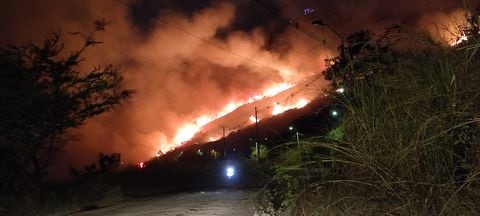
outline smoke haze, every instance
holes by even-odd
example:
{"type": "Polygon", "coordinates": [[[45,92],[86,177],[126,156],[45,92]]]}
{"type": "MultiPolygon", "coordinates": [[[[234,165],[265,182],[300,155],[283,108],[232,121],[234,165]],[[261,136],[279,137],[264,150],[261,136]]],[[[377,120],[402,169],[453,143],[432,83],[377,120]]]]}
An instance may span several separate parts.
{"type": "MultiPolygon", "coordinates": [[[[153,156],[158,150],[167,149],[174,145],[173,140],[181,125],[192,122],[202,115],[214,115],[229,103],[243,101],[273,85],[281,83],[297,83],[324,69],[324,59],[335,55],[339,39],[326,28],[311,26],[311,20],[320,19],[332,26],[342,35],[367,28],[379,33],[387,26],[397,23],[423,28],[433,33],[433,27],[463,13],[464,4],[458,0],[406,0],[401,2],[390,0],[348,0],[344,1],[332,0],[311,1],[305,0],[292,1],[242,0],[221,1],[209,0],[194,1],[180,0],[142,0],[128,1],[132,8],[115,0],[42,0],[2,0],[0,10],[0,45],[42,40],[55,31],[61,31],[68,46],[74,47],[79,44],[79,39],[67,33],[72,32],[91,32],[95,21],[104,19],[110,22],[106,31],[97,35],[97,39],[105,43],[86,52],[87,63],[81,69],[86,70],[98,64],[113,64],[120,68],[125,78],[124,87],[134,89],[138,92],[129,103],[123,104],[110,113],[91,119],[81,128],[82,140],[67,147],[61,161],[66,166],[73,164],[78,166],[93,162],[99,152],[120,152],[125,162],[138,162],[153,156]],[[313,8],[313,13],[305,15],[304,8],[313,8]],[[172,25],[165,24],[161,20],[166,21],[172,25]],[[214,45],[200,39],[211,41],[214,45]]],[[[324,88],[328,83],[320,81],[318,88],[324,88]]]]}

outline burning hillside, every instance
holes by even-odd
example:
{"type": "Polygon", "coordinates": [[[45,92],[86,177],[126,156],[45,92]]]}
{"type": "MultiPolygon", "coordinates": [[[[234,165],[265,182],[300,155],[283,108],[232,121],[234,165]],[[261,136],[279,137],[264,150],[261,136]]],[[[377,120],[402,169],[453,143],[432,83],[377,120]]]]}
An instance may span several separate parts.
{"type": "Polygon", "coordinates": [[[321,19],[335,29],[342,37],[361,29],[370,29],[374,32],[381,32],[385,26],[395,23],[399,23],[428,30],[433,36],[437,30],[445,32],[443,40],[453,44],[463,39],[452,30],[462,22],[463,2],[454,0],[409,0],[400,5],[395,1],[374,0],[366,2],[360,1],[285,1],[235,1],[206,0],[196,1],[151,0],[116,0],[100,1],[50,0],[46,1],[22,0],[5,2],[0,10],[3,14],[0,24],[3,33],[0,44],[39,41],[49,35],[53,30],[60,29],[65,36],[67,46],[78,46],[81,41],[69,32],[89,32],[93,23],[100,18],[108,21],[107,31],[95,37],[104,43],[86,54],[86,70],[98,64],[114,64],[122,69],[126,87],[136,89],[137,93],[131,102],[112,112],[90,121],[79,131],[83,134],[82,141],[68,146],[64,164],[84,164],[95,159],[98,152],[120,152],[127,162],[141,161],[153,156],[159,151],[166,151],[192,139],[203,141],[214,140],[220,137],[222,128],[227,128],[230,132],[256,122],[254,108],[258,108],[258,118],[263,119],[289,110],[305,106],[328,86],[328,82],[322,79],[319,74],[325,67],[325,59],[335,56],[341,39],[327,28],[310,25],[312,20],[321,19]],[[448,23],[449,27],[438,25],[448,23]]]}

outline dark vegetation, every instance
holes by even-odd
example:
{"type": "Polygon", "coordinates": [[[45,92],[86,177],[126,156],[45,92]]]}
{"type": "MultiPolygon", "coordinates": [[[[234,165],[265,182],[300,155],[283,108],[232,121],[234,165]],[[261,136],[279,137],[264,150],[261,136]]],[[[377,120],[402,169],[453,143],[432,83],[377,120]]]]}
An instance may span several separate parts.
{"type": "Polygon", "coordinates": [[[286,143],[274,163],[274,179],[264,190],[260,200],[263,204],[263,210],[270,213],[285,211],[299,215],[475,215],[480,212],[479,173],[480,97],[479,14],[479,9],[467,14],[468,26],[459,26],[459,31],[469,39],[454,46],[447,46],[436,42],[424,34],[412,32],[408,27],[398,25],[387,29],[384,35],[375,36],[364,30],[348,37],[347,54],[331,60],[334,64],[325,71],[326,78],[334,81],[332,91],[335,96],[339,119],[338,123],[327,135],[313,137],[303,140],[300,145],[293,143],[286,143]],[[334,92],[339,87],[345,88],[344,94],[334,92]]]}
{"type": "MultiPolygon", "coordinates": [[[[95,25],[95,29],[91,34],[72,33],[82,38],[84,43],[79,49],[66,54],[60,35],[56,33],[41,44],[32,43],[19,46],[10,45],[0,49],[0,101],[0,179],[0,192],[1,198],[0,211],[15,206],[20,208],[19,202],[27,198],[44,205],[48,198],[44,196],[49,187],[46,181],[48,174],[48,169],[56,160],[58,154],[66,144],[77,137],[65,133],[70,129],[77,128],[90,118],[109,111],[117,105],[130,97],[133,91],[125,89],[121,87],[122,78],[118,70],[110,65],[104,67],[98,66],[89,71],[83,72],[79,71],[83,61],[82,54],[88,49],[101,42],[94,40],[94,34],[105,29],[106,22],[98,21],[95,25]]],[[[112,166],[113,164],[102,163],[108,166],[112,166]]]]}

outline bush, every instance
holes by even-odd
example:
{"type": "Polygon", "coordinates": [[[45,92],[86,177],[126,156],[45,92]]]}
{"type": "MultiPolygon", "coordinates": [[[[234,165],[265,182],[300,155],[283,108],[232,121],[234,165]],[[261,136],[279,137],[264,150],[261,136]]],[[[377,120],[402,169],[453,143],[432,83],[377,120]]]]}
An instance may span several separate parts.
{"type": "Polygon", "coordinates": [[[348,91],[345,95],[338,95],[338,100],[345,108],[341,123],[326,137],[312,138],[305,142],[308,151],[291,148],[279,157],[274,190],[270,190],[270,195],[275,197],[275,190],[282,190],[276,197],[284,203],[276,207],[283,208],[295,208],[298,214],[311,214],[316,211],[328,215],[361,214],[371,215],[384,214],[407,215],[472,215],[480,212],[480,207],[478,150],[480,129],[480,56],[476,53],[479,46],[474,40],[462,48],[447,48],[431,44],[429,51],[415,52],[398,52],[394,54],[396,61],[388,65],[388,73],[380,73],[346,83],[348,91]]]}

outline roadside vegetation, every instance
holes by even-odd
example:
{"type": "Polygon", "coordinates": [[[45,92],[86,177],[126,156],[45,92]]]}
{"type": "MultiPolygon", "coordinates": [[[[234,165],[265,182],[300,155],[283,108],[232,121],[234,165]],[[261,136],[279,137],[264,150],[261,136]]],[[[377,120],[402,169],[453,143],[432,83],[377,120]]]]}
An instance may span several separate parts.
{"type": "MultiPolygon", "coordinates": [[[[79,127],[92,117],[102,114],[111,110],[119,104],[128,100],[134,92],[122,86],[122,77],[117,69],[111,65],[94,67],[90,70],[83,71],[83,52],[102,42],[95,40],[95,34],[104,30],[107,23],[103,21],[96,21],[94,30],[88,34],[72,33],[71,37],[77,37],[81,40],[79,47],[69,47],[72,52],[66,51],[62,36],[56,32],[49,38],[40,43],[32,43],[20,45],[11,45],[0,48],[0,104],[0,214],[10,215],[16,213],[23,215],[30,215],[37,214],[33,206],[49,207],[58,205],[53,201],[66,200],[71,191],[56,199],[51,199],[51,188],[55,188],[48,180],[48,171],[51,165],[57,162],[58,154],[62,152],[63,147],[78,137],[68,131],[79,127]]],[[[64,190],[61,186],[57,190],[64,190]]]]}
{"type": "Polygon", "coordinates": [[[355,33],[348,38],[347,55],[332,59],[332,66],[325,71],[326,78],[333,81],[332,93],[337,101],[335,107],[337,123],[327,135],[303,139],[300,146],[287,142],[274,163],[275,174],[272,182],[266,186],[260,199],[264,211],[272,214],[284,211],[297,215],[477,215],[480,211],[480,168],[479,164],[480,124],[480,58],[479,15],[478,10],[468,14],[468,26],[460,26],[459,31],[469,39],[453,46],[442,44],[424,34],[416,33],[403,26],[391,26],[383,35],[375,36],[366,31],[355,33]],[[345,88],[343,93],[335,92],[339,88],[345,88]]]}

